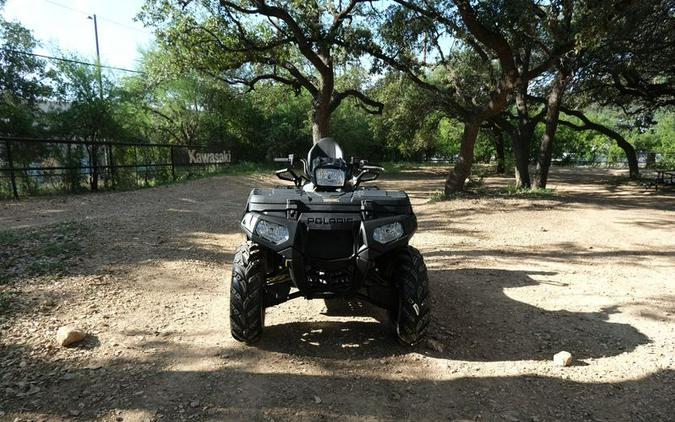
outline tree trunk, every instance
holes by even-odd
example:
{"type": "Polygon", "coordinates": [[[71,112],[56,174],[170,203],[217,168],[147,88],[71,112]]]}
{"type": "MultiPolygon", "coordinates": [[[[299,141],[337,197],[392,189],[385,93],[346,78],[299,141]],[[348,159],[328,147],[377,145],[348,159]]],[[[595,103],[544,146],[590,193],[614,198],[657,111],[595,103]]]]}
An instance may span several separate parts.
{"type": "Polygon", "coordinates": [[[468,120],[464,124],[464,129],[461,143],[459,156],[452,172],[450,172],[446,180],[444,192],[446,197],[453,193],[463,191],[466,179],[469,177],[473,160],[474,147],[482,120],[477,118],[468,120]]]}
{"type": "Polygon", "coordinates": [[[535,186],[539,188],[545,188],[547,183],[551,160],[553,143],[558,124],[560,110],[560,106],[567,80],[567,76],[563,73],[558,71],[552,84],[547,103],[547,110],[545,124],[545,131],[542,137],[538,158],[537,167],[537,172],[535,178],[535,186]]]}
{"type": "Polygon", "coordinates": [[[312,114],[312,136],[314,144],[318,143],[323,137],[328,137],[329,133],[330,119],[330,110],[324,110],[322,106],[318,106],[313,109],[312,114]]]}
{"type": "Polygon", "coordinates": [[[529,114],[526,99],[526,86],[520,88],[522,92],[517,92],[515,96],[519,119],[518,128],[516,135],[512,140],[512,144],[515,161],[515,170],[516,188],[531,188],[531,181],[529,173],[529,152],[531,139],[534,131],[534,126],[529,123],[529,114]]]}
{"type": "Polygon", "coordinates": [[[591,121],[583,112],[565,107],[561,106],[559,110],[570,116],[577,117],[583,124],[583,126],[574,124],[564,120],[558,122],[578,131],[593,130],[606,136],[616,141],[617,145],[625,152],[629,168],[629,177],[632,179],[639,179],[639,171],[637,155],[634,146],[626,141],[624,137],[619,133],[610,128],[591,121]]]}
{"type": "Polygon", "coordinates": [[[624,153],[625,153],[629,168],[629,178],[636,181],[639,177],[639,171],[637,155],[635,148],[621,136],[619,134],[618,138],[615,138],[618,146],[623,149],[624,153]]]}
{"type": "Polygon", "coordinates": [[[446,197],[456,192],[463,191],[466,179],[470,176],[473,159],[475,143],[482,123],[486,120],[499,114],[505,107],[507,98],[512,89],[514,76],[509,73],[498,85],[495,91],[491,96],[491,100],[485,109],[470,114],[464,121],[464,129],[461,142],[459,157],[452,171],[449,173],[445,183],[444,192],[446,197]]]}
{"type": "Polygon", "coordinates": [[[329,54],[319,55],[327,67],[326,71],[321,73],[321,88],[314,94],[312,104],[312,135],[314,144],[318,143],[323,138],[329,136],[330,120],[333,109],[332,103],[334,92],[334,79],[332,63],[329,54]]]}
{"type": "Polygon", "coordinates": [[[529,173],[529,154],[530,140],[532,133],[527,131],[523,132],[519,131],[518,135],[513,138],[512,146],[515,160],[515,170],[516,188],[531,188],[531,181],[529,173]]]}
{"type": "Polygon", "coordinates": [[[504,139],[503,134],[498,128],[494,128],[493,131],[495,143],[495,147],[497,160],[497,165],[496,170],[498,174],[505,174],[505,154],[504,139]]]}

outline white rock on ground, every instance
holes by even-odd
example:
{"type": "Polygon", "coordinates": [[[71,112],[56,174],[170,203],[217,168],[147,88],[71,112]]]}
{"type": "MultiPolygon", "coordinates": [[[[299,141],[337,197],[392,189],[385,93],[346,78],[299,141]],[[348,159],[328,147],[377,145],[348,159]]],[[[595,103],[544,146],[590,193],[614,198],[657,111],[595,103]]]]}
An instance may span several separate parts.
{"type": "Polygon", "coordinates": [[[441,353],[443,352],[443,344],[435,339],[430,338],[426,340],[426,344],[427,348],[435,351],[441,353]]]}
{"type": "Polygon", "coordinates": [[[569,366],[572,362],[572,354],[566,351],[562,351],[554,355],[553,359],[554,363],[558,366],[569,366]]]}
{"type": "Polygon", "coordinates": [[[85,338],[87,334],[82,330],[78,328],[71,326],[63,326],[58,329],[56,336],[57,343],[62,346],[68,346],[77,342],[81,341],[85,338]]]}

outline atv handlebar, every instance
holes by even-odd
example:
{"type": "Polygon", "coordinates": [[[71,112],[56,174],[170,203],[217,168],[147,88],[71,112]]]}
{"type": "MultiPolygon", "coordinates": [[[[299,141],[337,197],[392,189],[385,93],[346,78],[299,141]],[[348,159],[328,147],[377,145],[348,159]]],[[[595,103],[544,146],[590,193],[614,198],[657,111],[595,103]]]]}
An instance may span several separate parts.
{"type": "Polygon", "coordinates": [[[364,165],[360,167],[362,168],[360,169],[367,171],[371,171],[384,172],[385,170],[384,168],[380,166],[368,165],[364,165]]]}
{"type": "MultiPolygon", "coordinates": [[[[356,188],[361,182],[372,181],[378,178],[381,172],[385,171],[384,167],[373,165],[369,165],[367,160],[362,160],[351,156],[348,166],[350,168],[352,188],[356,188]]],[[[309,181],[308,164],[304,159],[300,159],[303,165],[303,172],[306,174],[298,174],[293,171],[295,161],[295,154],[289,154],[287,158],[281,157],[273,158],[273,162],[289,164],[287,168],[279,170],[275,172],[278,178],[287,181],[292,181],[297,188],[301,188],[305,181],[309,181]]]]}

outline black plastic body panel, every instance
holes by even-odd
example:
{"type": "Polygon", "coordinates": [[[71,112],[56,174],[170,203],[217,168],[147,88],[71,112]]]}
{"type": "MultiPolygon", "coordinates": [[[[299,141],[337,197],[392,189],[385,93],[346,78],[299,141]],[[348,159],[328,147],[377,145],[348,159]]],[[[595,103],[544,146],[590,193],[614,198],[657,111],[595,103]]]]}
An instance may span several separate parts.
{"type": "Polygon", "coordinates": [[[364,287],[364,282],[376,259],[393,250],[407,245],[417,228],[417,222],[408,197],[404,192],[372,189],[361,189],[350,192],[308,192],[293,188],[252,189],[241,225],[248,238],[260,244],[282,257],[294,284],[304,297],[313,298],[332,294],[349,296],[364,287]],[[288,239],[276,245],[262,237],[254,230],[259,219],[286,226],[289,234],[288,239]],[[373,233],[377,227],[399,221],[403,229],[403,236],[385,245],[374,240],[373,233]]]}

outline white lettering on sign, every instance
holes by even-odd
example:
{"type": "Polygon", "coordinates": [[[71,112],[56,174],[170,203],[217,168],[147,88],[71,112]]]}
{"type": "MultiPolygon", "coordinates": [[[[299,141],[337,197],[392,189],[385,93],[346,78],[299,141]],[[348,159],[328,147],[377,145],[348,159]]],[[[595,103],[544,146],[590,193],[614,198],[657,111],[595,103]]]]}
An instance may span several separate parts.
{"type": "Polygon", "coordinates": [[[215,153],[210,153],[198,152],[192,149],[188,149],[189,164],[214,164],[231,163],[231,155],[230,151],[226,151],[215,153]]]}

